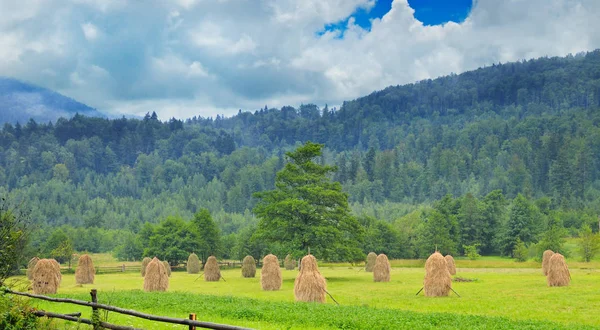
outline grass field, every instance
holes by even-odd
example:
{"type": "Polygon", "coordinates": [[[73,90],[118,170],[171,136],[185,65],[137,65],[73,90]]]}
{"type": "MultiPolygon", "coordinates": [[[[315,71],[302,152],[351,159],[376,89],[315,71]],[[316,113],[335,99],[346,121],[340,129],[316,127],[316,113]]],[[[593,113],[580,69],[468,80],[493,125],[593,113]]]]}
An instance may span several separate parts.
{"type": "MultiPolygon", "coordinates": [[[[227,282],[205,282],[196,275],[175,271],[170,280],[169,293],[146,293],[142,291],[143,279],[138,273],[98,274],[94,285],[76,286],[73,274],[65,274],[58,296],[89,300],[89,289],[98,288],[100,302],[159,315],[186,318],[188,313],[197,312],[199,320],[266,329],[359,329],[411,328],[416,329],[442,328],[455,329],[571,329],[600,328],[600,315],[596,312],[600,301],[600,271],[597,263],[571,263],[572,283],[570,287],[548,288],[537,262],[517,263],[507,259],[490,257],[475,261],[457,259],[458,276],[475,280],[471,282],[454,282],[453,287],[462,297],[429,298],[414,295],[421,288],[424,274],[419,261],[394,261],[390,283],[373,283],[371,273],[365,273],[361,267],[322,264],[321,271],[328,281],[328,290],[341,305],[337,307],[329,298],[326,305],[294,303],[293,286],[296,271],[283,271],[284,281],[282,290],[274,292],[261,291],[258,272],[256,278],[242,278],[240,268],[221,271],[227,282]]],[[[153,329],[182,329],[186,327],[151,322],[111,313],[107,316],[109,322],[153,329]]],[[[90,311],[83,307],[63,304],[35,301],[35,307],[49,311],[69,313],[79,311],[89,318],[90,311]]],[[[106,257],[97,258],[99,265],[109,265],[115,262],[106,257]]]]}

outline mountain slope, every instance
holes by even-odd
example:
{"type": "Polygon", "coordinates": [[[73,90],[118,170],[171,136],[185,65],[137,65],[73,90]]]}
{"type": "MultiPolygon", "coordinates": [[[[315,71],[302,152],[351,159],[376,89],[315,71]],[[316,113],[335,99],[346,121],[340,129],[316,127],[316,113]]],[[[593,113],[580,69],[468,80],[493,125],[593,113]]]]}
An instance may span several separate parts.
{"type": "Polygon", "coordinates": [[[50,90],[14,79],[10,78],[0,77],[0,124],[5,122],[16,123],[16,122],[25,123],[31,118],[38,122],[54,121],[60,117],[70,117],[77,113],[83,114],[89,116],[103,116],[100,112],[82,103],[50,90]]]}

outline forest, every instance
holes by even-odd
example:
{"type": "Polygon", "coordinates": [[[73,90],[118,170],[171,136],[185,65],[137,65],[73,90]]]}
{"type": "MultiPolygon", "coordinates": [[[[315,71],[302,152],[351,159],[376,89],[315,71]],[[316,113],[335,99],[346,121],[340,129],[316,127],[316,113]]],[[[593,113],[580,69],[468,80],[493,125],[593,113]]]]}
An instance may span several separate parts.
{"type": "MultiPolygon", "coordinates": [[[[0,195],[28,207],[34,227],[27,254],[60,258],[72,251],[113,252],[121,259],[139,259],[146,254],[163,253],[155,247],[188,237],[194,231],[197,253],[237,259],[251,253],[257,259],[266,251],[285,255],[284,247],[257,239],[256,192],[274,189],[276,176],[288,161],[286,154],[308,141],[324,144],[323,152],[315,160],[318,164],[336,166],[329,179],[340,182],[363,233],[360,250],[387,254],[391,258],[417,258],[429,255],[436,245],[443,253],[522,256],[523,249],[562,251],[565,238],[597,233],[600,202],[600,50],[586,53],[495,65],[467,72],[401,86],[392,86],[355,100],[345,102],[338,109],[308,104],[243,111],[232,117],[163,119],[150,109],[144,119],[105,119],[80,115],[47,123],[29,122],[5,125],[0,132],[0,195]]],[[[182,243],[169,251],[173,257],[160,256],[175,263],[176,255],[187,255],[189,246],[182,243]]]]}

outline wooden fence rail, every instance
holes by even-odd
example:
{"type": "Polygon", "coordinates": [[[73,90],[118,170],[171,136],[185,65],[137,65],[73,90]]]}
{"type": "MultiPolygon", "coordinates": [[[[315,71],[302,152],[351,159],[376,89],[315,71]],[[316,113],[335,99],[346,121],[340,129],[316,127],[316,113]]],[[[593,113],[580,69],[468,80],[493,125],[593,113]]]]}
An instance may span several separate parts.
{"type": "MultiPolygon", "coordinates": [[[[96,289],[92,289],[91,294],[93,302],[78,300],[67,298],[53,298],[47,296],[14,291],[4,287],[4,292],[6,293],[54,302],[74,304],[93,308],[93,314],[98,315],[97,309],[101,309],[127,315],[154,321],[175,324],[188,325],[190,330],[196,327],[209,329],[226,330],[249,330],[249,328],[206,322],[189,319],[166,317],[153,315],[109,305],[94,302],[96,299],[96,289]]],[[[136,329],[131,327],[116,325],[100,321],[96,322],[93,320],[83,319],[72,315],[64,314],[59,314],[43,311],[36,311],[34,315],[53,317],[93,325],[95,330],[101,327],[110,329],[127,330],[131,330],[136,329]]]]}

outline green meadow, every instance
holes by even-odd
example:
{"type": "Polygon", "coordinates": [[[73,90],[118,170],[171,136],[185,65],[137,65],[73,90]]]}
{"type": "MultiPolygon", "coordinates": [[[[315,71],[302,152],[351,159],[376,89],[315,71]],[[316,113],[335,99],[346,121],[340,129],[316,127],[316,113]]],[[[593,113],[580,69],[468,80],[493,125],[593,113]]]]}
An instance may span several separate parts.
{"type": "MultiPolygon", "coordinates": [[[[457,259],[458,272],[456,276],[471,282],[453,282],[453,288],[461,295],[438,298],[429,298],[415,294],[422,286],[424,271],[417,261],[394,260],[390,283],[373,283],[372,274],[364,272],[363,268],[349,265],[322,264],[319,268],[327,280],[328,290],[338,302],[339,307],[329,297],[326,304],[294,303],[293,286],[297,271],[282,270],[284,280],[281,291],[267,292],[261,290],[259,269],[256,278],[242,278],[240,269],[229,269],[221,271],[225,281],[207,282],[197,275],[173,271],[168,292],[160,293],[146,293],[142,291],[143,278],[137,273],[99,274],[94,285],[77,286],[73,274],[65,274],[57,296],[88,300],[91,287],[98,289],[99,302],[158,315],[186,318],[189,313],[196,313],[199,320],[264,329],[441,329],[591,329],[600,327],[600,315],[596,312],[600,302],[600,271],[596,262],[586,264],[573,262],[571,266],[572,283],[569,287],[548,287],[537,262],[516,263],[511,260],[490,257],[474,261],[457,259]]],[[[113,313],[102,314],[109,322],[151,329],[182,329],[186,327],[147,321],[113,313]]],[[[90,317],[91,311],[81,306],[46,302],[36,300],[32,302],[36,308],[62,313],[83,312],[83,317],[90,317]]],[[[83,325],[56,323],[60,327],[87,328],[83,325]]],[[[23,278],[14,278],[23,284],[23,278]]]]}

